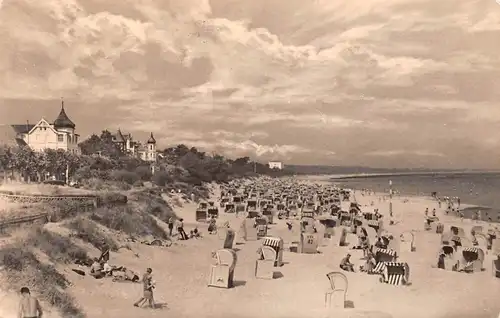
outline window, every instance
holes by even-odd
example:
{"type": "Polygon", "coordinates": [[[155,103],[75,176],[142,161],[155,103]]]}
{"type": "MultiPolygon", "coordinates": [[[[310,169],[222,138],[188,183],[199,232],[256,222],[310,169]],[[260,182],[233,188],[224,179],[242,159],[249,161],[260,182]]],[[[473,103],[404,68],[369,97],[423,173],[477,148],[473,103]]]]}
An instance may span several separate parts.
{"type": "Polygon", "coordinates": [[[63,142],[64,140],[64,135],[62,134],[58,134],[58,138],[57,141],[59,142],[63,142]]]}

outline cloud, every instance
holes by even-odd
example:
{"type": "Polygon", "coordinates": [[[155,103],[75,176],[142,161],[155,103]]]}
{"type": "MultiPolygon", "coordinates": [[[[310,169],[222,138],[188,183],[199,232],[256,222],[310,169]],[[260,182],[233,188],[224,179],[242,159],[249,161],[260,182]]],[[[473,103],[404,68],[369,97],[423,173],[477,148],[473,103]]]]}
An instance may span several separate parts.
{"type": "Polygon", "coordinates": [[[287,145],[289,144],[280,145],[276,144],[272,145],[259,144],[251,140],[235,141],[228,139],[217,139],[212,141],[194,140],[189,139],[185,140],[181,140],[181,142],[189,145],[193,145],[207,151],[212,151],[226,155],[235,156],[246,156],[248,155],[256,157],[262,160],[262,158],[270,158],[278,160],[290,159],[292,155],[295,155],[305,153],[311,153],[310,149],[305,148],[295,145],[287,145]]]}
{"type": "Polygon", "coordinates": [[[380,150],[382,151],[374,151],[366,153],[365,155],[370,156],[386,157],[401,156],[412,156],[433,157],[444,157],[444,154],[430,151],[426,150],[384,150],[386,151],[380,150]]]}
{"type": "Polygon", "coordinates": [[[448,158],[454,158],[453,165],[483,167],[497,164],[487,158],[500,154],[497,140],[486,137],[496,134],[500,113],[495,110],[500,94],[499,22],[500,14],[496,2],[411,0],[373,1],[288,0],[286,5],[277,0],[187,0],[149,1],[51,0],[43,1],[19,0],[1,2],[0,9],[0,117],[8,121],[38,120],[31,117],[56,113],[60,96],[65,96],[67,109],[83,135],[106,128],[130,131],[142,138],[152,131],[163,145],[189,141],[207,149],[217,147],[228,153],[247,153],[264,158],[282,156],[295,163],[440,166],[449,165],[448,158]],[[388,143],[396,149],[405,149],[409,143],[417,149],[424,143],[430,153],[441,153],[445,156],[427,156],[409,152],[398,152],[393,155],[406,160],[391,161],[375,156],[358,157],[359,152],[386,148],[388,143]],[[479,151],[488,147],[499,153],[478,156],[474,162],[462,157],[460,147],[476,143],[479,151]]]}

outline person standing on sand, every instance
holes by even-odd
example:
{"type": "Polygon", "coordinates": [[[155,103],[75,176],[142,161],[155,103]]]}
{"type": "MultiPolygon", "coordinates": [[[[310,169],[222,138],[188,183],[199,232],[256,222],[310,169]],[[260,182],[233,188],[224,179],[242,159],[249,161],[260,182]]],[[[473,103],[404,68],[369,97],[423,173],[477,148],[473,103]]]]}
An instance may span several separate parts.
{"type": "Polygon", "coordinates": [[[426,208],[424,214],[425,212],[425,216],[428,216],[429,212],[428,208],[426,208]]]}
{"type": "Polygon", "coordinates": [[[32,296],[28,287],[22,287],[20,291],[21,293],[21,297],[18,316],[20,318],[41,318],[43,314],[43,311],[39,302],[38,299],[32,296]]]}
{"type": "Polygon", "coordinates": [[[169,218],[168,222],[169,236],[171,237],[173,233],[174,223],[175,221],[173,216],[169,218]]]}
{"type": "Polygon", "coordinates": [[[143,281],[143,297],[142,297],[136,302],[134,304],[135,307],[142,307],[142,305],[146,302],[148,302],[150,308],[155,308],[153,293],[154,286],[152,278],[152,270],[151,268],[147,268],[146,272],[143,276],[142,283],[143,281]]]}
{"type": "Polygon", "coordinates": [[[178,222],[177,229],[181,240],[187,240],[188,238],[188,237],[184,230],[183,225],[183,220],[182,218],[178,220],[178,222]]]}

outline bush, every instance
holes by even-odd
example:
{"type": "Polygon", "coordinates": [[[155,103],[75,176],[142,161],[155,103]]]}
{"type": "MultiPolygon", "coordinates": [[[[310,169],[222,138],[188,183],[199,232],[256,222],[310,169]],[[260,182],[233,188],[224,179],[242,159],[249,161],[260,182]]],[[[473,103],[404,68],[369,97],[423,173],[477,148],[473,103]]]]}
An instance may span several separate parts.
{"type": "Polygon", "coordinates": [[[140,176],[137,173],[125,170],[116,170],[111,172],[110,176],[112,180],[117,181],[123,182],[129,185],[133,185],[136,182],[140,180],[140,176]]]}
{"type": "Polygon", "coordinates": [[[7,272],[7,281],[8,288],[18,290],[22,287],[26,286],[39,294],[41,299],[46,301],[52,306],[60,310],[64,318],[65,317],[83,318],[85,315],[74,299],[64,291],[69,286],[68,282],[64,276],[56,270],[53,266],[41,263],[25,244],[19,242],[4,247],[0,252],[0,261],[7,272]]]}
{"type": "Polygon", "coordinates": [[[62,220],[77,216],[79,214],[93,209],[94,205],[91,199],[87,202],[82,202],[70,200],[57,201],[39,206],[41,210],[47,213],[51,222],[58,222],[62,220]]]}
{"type": "Polygon", "coordinates": [[[130,201],[136,203],[137,209],[142,212],[153,215],[157,217],[163,221],[168,221],[169,218],[176,215],[173,210],[169,205],[162,197],[162,192],[154,189],[149,189],[147,190],[140,191],[133,193],[130,197],[130,201]]]}
{"type": "Polygon", "coordinates": [[[100,194],[99,193],[98,199],[99,203],[97,204],[100,206],[109,206],[122,205],[127,204],[128,200],[127,196],[117,192],[108,192],[100,194]]]}
{"type": "Polygon", "coordinates": [[[136,211],[130,206],[120,206],[122,207],[102,208],[97,210],[91,215],[91,219],[111,229],[133,236],[142,236],[151,235],[160,238],[168,238],[168,236],[164,229],[158,225],[156,221],[149,214],[136,211]]]}
{"type": "Polygon", "coordinates": [[[60,263],[74,263],[75,260],[80,260],[87,261],[89,258],[86,251],[72,242],[69,238],[56,234],[41,228],[36,228],[35,231],[31,232],[26,239],[25,242],[28,246],[34,247],[39,249],[47,255],[52,261],[60,263]]]}
{"type": "Polygon", "coordinates": [[[153,175],[151,179],[153,183],[159,186],[164,186],[169,182],[172,180],[172,179],[166,171],[158,171],[153,175]]]}
{"type": "Polygon", "coordinates": [[[140,181],[150,181],[152,176],[151,168],[148,166],[140,166],[135,169],[135,172],[138,176],[140,181]]]}
{"type": "Polygon", "coordinates": [[[73,220],[72,220],[66,224],[68,228],[75,231],[77,237],[90,244],[98,249],[101,249],[103,244],[105,244],[113,251],[117,251],[119,247],[116,241],[111,237],[110,237],[100,230],[97,224],[91,220],[81,217],[79,217],[73,220]]]}

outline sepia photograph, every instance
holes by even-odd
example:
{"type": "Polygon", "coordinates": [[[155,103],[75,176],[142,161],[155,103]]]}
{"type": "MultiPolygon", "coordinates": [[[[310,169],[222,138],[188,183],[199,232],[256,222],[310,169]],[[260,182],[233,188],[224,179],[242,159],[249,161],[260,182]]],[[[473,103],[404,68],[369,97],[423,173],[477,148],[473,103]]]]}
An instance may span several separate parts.
{"type": "Polygon", "coordinates": [[[500,0],[40,0],[0,0],[0,318],[500,318],[500,0]]]}

